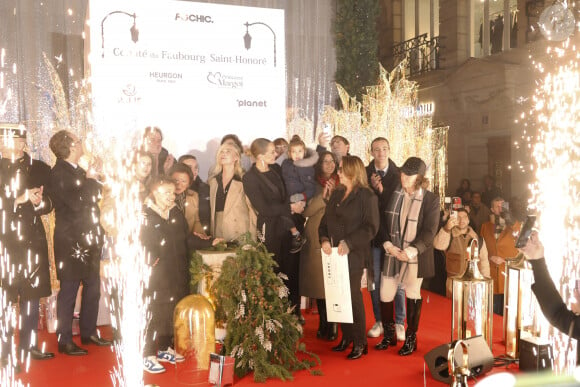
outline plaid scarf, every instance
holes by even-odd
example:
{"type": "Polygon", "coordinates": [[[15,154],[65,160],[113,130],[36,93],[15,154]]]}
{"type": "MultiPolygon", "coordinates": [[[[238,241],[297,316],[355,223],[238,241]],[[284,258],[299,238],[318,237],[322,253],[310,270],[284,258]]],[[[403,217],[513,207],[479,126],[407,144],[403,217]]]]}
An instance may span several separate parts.
{"type": "MultiPolygon", "coordinates": [[[[410,245],[416,237],[419,216],[425,191],[421,188],[412,195],[407,217],[404,221],[402,231],[401,228],[401,221],[400,217],[405,195],[403,188],[399,186],[394,192],[385,211],[387,228],[389,232],[390,240],[394,246],[404,249],[410,245]]],[[[404,263],[400,261],[393,256],[386,252],[384,258],[383,275],[389,277],[397,277],[401,271],[404,263]]],[[[406,265],[401,275],[401,281],[406,273],[406,265]]]]}
{"type": "Polygon", "coordinates": [[[175,198],[175,204],[179,210],[183,213],[185,213],[186,197],[187,191],[185,191],[180,194],[177,194],[175,198]]]}

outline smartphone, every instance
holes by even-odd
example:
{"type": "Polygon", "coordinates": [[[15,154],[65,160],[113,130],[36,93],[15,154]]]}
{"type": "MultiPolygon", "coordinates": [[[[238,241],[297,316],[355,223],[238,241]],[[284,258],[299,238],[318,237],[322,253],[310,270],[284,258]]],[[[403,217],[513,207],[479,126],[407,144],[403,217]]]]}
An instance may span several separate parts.
{"type": "Polygon", "coordinates": [[[528,215],[524,224],[521,229],[517,240],[516,240],[515,248],[523,248],[527,243],[529,239],[533,229],[535,223],[536,217],[535,215],[528,215]]]}
{"type": "Polygon", "coordinates": [[[462,199],[459,197],[453,197],[451,201],[450,216],[451,217],[457,218],[457,209],[463,208],[462,207],[462,199]]]}

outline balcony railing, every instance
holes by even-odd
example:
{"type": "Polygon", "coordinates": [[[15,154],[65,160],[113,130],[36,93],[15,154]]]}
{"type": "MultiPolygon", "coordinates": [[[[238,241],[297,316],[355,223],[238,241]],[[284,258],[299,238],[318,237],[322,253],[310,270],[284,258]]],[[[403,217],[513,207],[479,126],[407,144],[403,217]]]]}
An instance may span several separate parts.
{"type": "Polygon", "coordinates": [[[435,37],[428,40],[428,34],[426,33],[400,43],[393,46],[393,54],[396,64],[406,61],[407,74],[410,76],[418,75],[428,71],[436,70],[440,68],[440,41],[440,37],[435,37]]]}

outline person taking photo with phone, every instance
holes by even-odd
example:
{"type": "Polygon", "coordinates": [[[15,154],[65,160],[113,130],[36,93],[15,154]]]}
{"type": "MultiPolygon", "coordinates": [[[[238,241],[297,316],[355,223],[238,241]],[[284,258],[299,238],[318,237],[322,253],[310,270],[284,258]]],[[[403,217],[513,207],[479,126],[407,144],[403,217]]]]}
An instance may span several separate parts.
{"type": "Polygon", "coordinates": [[[503,315],[505,271],[505,260],[516,256],[519,253],[515,246],[516,241],[514,235],[521,229],[521,224],[513,219],[507,207],[507,204],[502,197],[497,197],[491,201],[491,211],[490,220],[481,226],[480,235],[484,240],[488,250],[490,265],[490,275],[493,280],[494,298],[493,302],[495,314],[503,315]]]}
{"type": "Polygon", "coordinates": [[[445,252],[447,277],[446,284],[446,297],[452,298],[452,277],[462,275],[465,271],[469,257],[467,252],[472,240],[478,240],[479,256],[478,268],[483,276],[490,277],[490,268],[487,248],[485,242],[469,225],[469,213],[463,208],[454,210],[456,216],[450,216],[444,227],[440,228],[434,240],[433,244],[434,248],[445,252]]]}

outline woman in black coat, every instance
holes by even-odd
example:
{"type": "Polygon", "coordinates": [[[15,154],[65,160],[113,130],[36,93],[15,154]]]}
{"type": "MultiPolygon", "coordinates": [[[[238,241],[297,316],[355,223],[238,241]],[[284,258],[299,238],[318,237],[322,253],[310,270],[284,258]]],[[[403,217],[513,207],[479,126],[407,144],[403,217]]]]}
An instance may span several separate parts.
{"type": "Polygon", "coordinates": [[[273,254],[273,258],[279,265],[278,271],[285,273],[288,278],[285,282],[290,292],[289,300],[298,307],[295,313],[299,314],[300,298],[298,286],[298,257],[289,256],[291,234],[289,230],[294,226],[291,215],[304,212],[304,202],[292,203],[288,202],[284,183],[282,178],[280,166],[275,163],[275,148],[273,143],[266,139],[260,138],[253,141],[251,145],[251,153],[256,161],[242,178],[244,191],[257,213],[257,230],[260,234],[268,251],[273,254]]]}
{"type": "Polygon", "coordinates": [[[151,373],[157,373],[166,371],[157,361],[176,362],[176,355],[172,349],[173,325],[173,312],[176,305],[182,298],[189,294],[189,254],[191,250],[209,247],[218,243],[221,239],[210,239],[209,237],[191,234],[182,211],[175,204],[175,183],[170,179],[163,176],[154,178],[151,187],[151,196],[146,199],[144,211],[144,220],[141,230],[141,241],[147,253],[148,264],[151,268],[151,274],[149,280],[149,285],[145,292],[150,301],[151,318],[147,332],[144,351],[144,362],[145,370],[151,373]]]}
{"type": "Polygon", "coordinates": [[[331,254],[331,247],[338,247],[338,255],[348,255],[349,273],[353,320],[353,324],[341,323],[343,335],[341,342],[331,350],[335,351],[345,351],[351,343],[354,343],[352,352],[346,357],[351,360],[359,358],[368,351],[365,330],[366,326],[364,305],[360,288],[364,269],[368,264],[369,257],[371,257],[370,244],[378,231],[379,223],[378,200],[373,191],[369,189],[364,165],[358,157],[346,155],[342,158],[338,173],[341,185],[334,190],[331,194],[319,227],[319,236],[322,249],[326,254],[331,254]]]}
{"type": "Polygon", "coordinates": [[[44,188],[47,184],[50,167],[41,161],[32,159],[24,150],[26,145],[26,131],[2,128],[0,135],[0,199],[3,203],[5,222],[1,229],[2,237],[11,262],[10,274],[11,280],[8,284],[3,281],[2,286],[7,292],[10,299],[15,303],[19,298],[21,318],[19,347],[24,351],[28,351],[33,359],[40,360],[52,358],[55,354],[41,351],[35,341],[39,317],[39,299],[51,295],[48,249],[46,233],[40,216],[52,212],[52,202],[48,196],[44,194],[44,188]]]}

